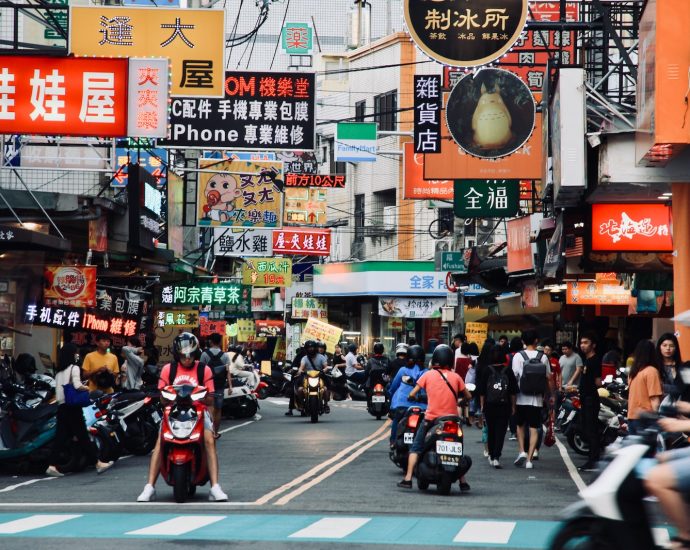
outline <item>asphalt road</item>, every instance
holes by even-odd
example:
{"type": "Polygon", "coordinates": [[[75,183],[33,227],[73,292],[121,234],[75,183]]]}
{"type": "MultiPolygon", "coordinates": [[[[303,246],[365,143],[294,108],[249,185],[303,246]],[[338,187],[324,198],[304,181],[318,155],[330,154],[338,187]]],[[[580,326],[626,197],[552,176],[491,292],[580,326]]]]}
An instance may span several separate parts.
{"type": "Polygon", "coordinates": [[[194,500],[183,505],[174,503],[171,488],[159,481],[157,502],[147,504],[134,502],[145,482],[149,457],[127,457],[99,477],[92,471],[57,479],[41,476],[0,478],[0,543],[3,548],[52,547],[61,536],[61,544],[83,544],[83,538],[99,538],[98,548],[177,547],[181,542],[202,541],[206,548],[328,548],[348,543],[349,549],[389,543],[398,548],[456,546],[472,548],[476,529],[494,532],[495,548],[543,548],[562,508],[577,499],[578,474],[568,469],[558,447],[544,448],[533,471],[511,465],[517,453],[516,442],[506,441],[502,471],[491,469],[482,454],[481,432],[475,428],[465,429],[465,446],[474,463],[468,477],[472,491],[461,495],[456,484],[450,497],[439,496],[434,491],[402,490],[395,486],[402,473],[388,458],[387,446],[388,424],[369,416],[362,403],[349,401],[333,404],[332,413],[313,426],[306,418],[284,416],[287,400],[271,399],[262,402],[259,418],[224,422],[218,445],[222,485],[231,498],[229,503],[207,502],[207,487],[200,488],[194,500]],[[180,515],[192,515],[202,526],[170,540],[150,525],[179,520],[180,515]],[[330,533],[343,531],[343,536],[328,543],[330,533]],[[27,531],[22,522],[40,522],[27,531]],[[57,523],[41,527],[43,520],[57,523]]]}

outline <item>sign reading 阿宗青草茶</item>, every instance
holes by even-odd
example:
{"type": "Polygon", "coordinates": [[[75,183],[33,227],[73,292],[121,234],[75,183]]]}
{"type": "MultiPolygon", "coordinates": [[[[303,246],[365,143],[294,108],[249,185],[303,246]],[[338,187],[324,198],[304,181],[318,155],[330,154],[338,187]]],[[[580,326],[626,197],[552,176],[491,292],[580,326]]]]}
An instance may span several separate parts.
{"type": "Polygon", "coordinates": [[[338,123],[336,127],[335,146],[335,160],[338,162],[375,162],[377,151],[377,123],[347,122],[349,123],[338,123]]]}
{"type": "Polygon", "coordinates": [[[414,75],[414,153],[436,153],[440,152],[441,126],[442,121],[441,112],[442,104],[441,75],[414,75]]]}
{"type": "Polygon", "coordinates": [[[217,256],[226,256],[241,257],[246,256],[265,257],[273,255],[273,231],[269,229],[246,229],[216,228],[213,235],[214,239],[214,254],[217,256]]]}
{"type": "Polygon", "coordinates": [[[221,9],[190,9],[136,8],[101,6],[71,6],[69,52],[77,56],[128,57],[158,57],[169,58],[171,66],[172,94],[180,96],[223,97],[225,23],[225,11],[221,9]]]}
{"type": "Polygon", "coordinates": [[[292,260],[288,258],[255,258],[247,259],[242,266],[242,280],[245,285],[261,287],[289,287],[292,283],[292,260]]]}
{"type": "Polygon", "coordinates": [[[163,306],[222,306],[226,312],[250,312],[251,289],[247,286],[235,283],[176,283],[163,285],[159,289],[158,301],[163,306]]]}
{"type": "Polygon", "coordinates": [[[200,148],[257,149],[264,151],[278,150],[297,151],[312,151],[315,147],[315,73],[296,72],[292,73],[272,72],[237,71],[225,73],[225,95],[223,99],[175,98],[171,102],[170,138],[158,143],[162,145],[200,148]]]}
{"type": "Polygon", "coordinates": [[[512,217],[516,215],[519,207],[519,200],[520,184],[519,180],[454,180],[454,215],[461,218],[485,218],[512,217]]]}

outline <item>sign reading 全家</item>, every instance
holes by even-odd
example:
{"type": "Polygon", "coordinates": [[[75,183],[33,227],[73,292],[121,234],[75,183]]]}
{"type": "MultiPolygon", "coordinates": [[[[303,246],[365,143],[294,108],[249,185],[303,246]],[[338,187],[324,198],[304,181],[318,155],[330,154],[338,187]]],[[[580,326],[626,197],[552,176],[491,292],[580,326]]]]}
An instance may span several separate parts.
{"type": "Polygon", "coordinates": [[[510,217],[515,216],[519,207],[519,197],[520,185],[519,180],[455,180],[454,187],[454,215],[461,218],[477,218],[510,217]]]}
{"type": "Polygon", "coordinates": [[[440,152],[442,99],[441,90],[441,75],[414,75],[414,153],[436,153],[440,152]]]}

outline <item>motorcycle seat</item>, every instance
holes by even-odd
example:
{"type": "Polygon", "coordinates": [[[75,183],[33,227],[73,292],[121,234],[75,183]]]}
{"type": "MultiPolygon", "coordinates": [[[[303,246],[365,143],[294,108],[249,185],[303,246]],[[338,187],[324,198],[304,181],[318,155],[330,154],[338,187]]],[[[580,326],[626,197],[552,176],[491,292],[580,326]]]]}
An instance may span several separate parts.
{"type": "Polygon", "coordinates": [[[46,404],[48,405],[38,407],[31,409],[19,409],[14,412],[13,415],[16,420],[26,422],[34,422],[55,416],[57,409],[57,404],[46,404]]]}

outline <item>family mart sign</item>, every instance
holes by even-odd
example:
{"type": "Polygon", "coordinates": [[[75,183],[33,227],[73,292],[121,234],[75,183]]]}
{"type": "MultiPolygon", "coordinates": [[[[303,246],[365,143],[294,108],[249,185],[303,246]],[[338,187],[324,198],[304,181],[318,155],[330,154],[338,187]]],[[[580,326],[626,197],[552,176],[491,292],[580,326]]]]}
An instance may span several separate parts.
{"type": "Polygon", "coordinates": [[[377,123],[338,123],[336,128],[335,145],[335,160],[341,162],[376,162],[377,140],[377,123]]]}

